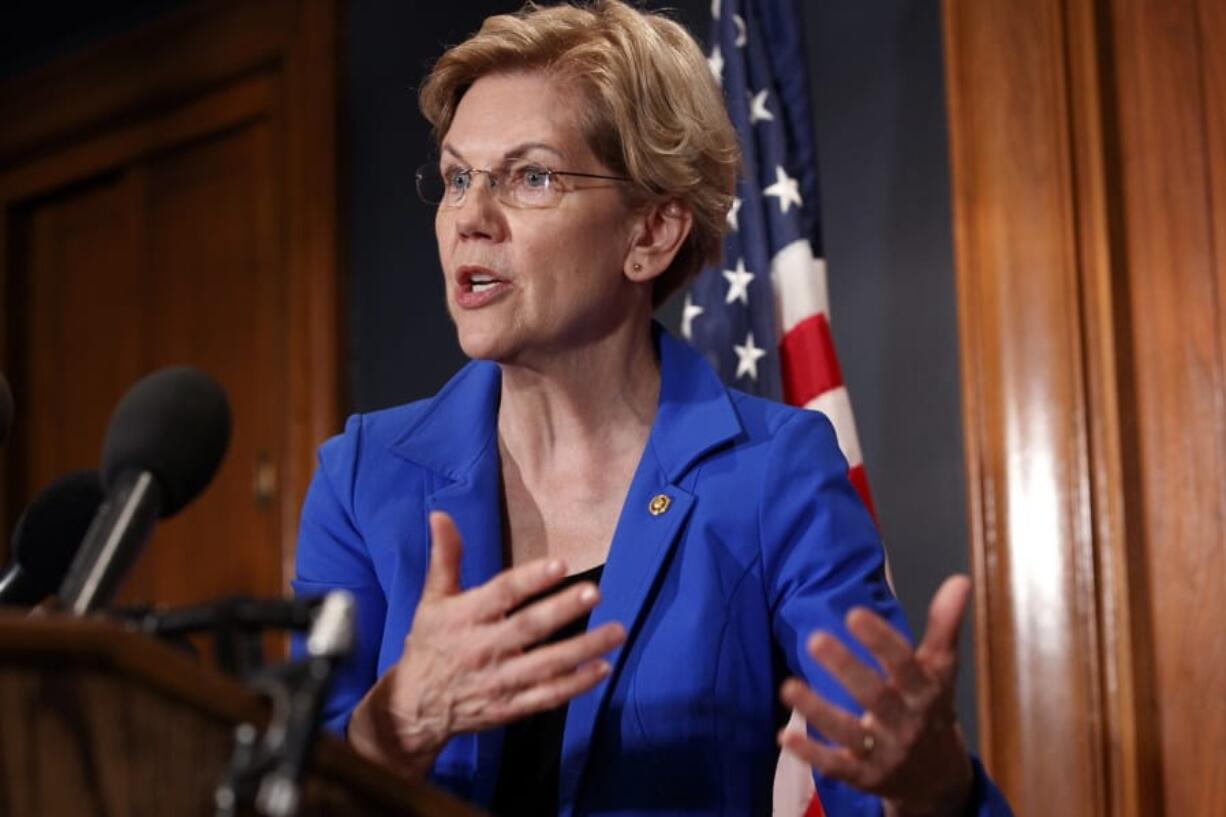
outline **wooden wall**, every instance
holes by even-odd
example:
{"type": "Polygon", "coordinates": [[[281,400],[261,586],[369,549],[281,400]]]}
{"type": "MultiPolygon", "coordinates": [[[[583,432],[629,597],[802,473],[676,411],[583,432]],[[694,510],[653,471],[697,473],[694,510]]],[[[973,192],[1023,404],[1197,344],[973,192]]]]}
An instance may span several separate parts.
{"type": "Polygon", "coordinates": [[[215,377],[228,392],[233,416],[230,448],[217,476],[199,500],[160,526],[124,588],[123,601],[180,605],[237,593],[275,597],[288,591],[299,509],[314,467],[316,446],[337,429],[340,410],[340,327],[335,142],[338,6],[333,0],[209,0],[190,4],[164,19],[0,83],[0,274],[0,367],[12,381],[18,412],[16,434],[0,462],[0,528],[11,530],[17,512],[56,475],[97,464],[111,409],[137,378],[168,365],[193,365],[215,377]]]}
{"type": "Polygon", "coordinates": [[[1218,815],[1226,813],[1226,641],[1220,631],[1226,616],[1226,5],[1216,0],[945,0],[945,30],[966,439],[978,621],[981,747],[1019,815],[1218,815]]]}

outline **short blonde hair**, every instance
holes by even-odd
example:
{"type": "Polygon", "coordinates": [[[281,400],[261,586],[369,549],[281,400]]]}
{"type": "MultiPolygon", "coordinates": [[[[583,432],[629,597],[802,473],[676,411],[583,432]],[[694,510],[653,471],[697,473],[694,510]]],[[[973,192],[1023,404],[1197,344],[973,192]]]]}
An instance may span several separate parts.
{"type": "Polygon", "coordinates": [[[488,17],[477,34],[446,51],[434,66],[418,94],[420,106],[439,142],[445,137],[462,96],[477,79],[488,74],[520,70],[544,70],[576,84],[588,104],[582,122],[587,141],[595,156],[614,173],[629,177],[638,189],[632,195],[640,201],[677,199],[686,205],[694,217],[690,234],[668,269],[653,283],[653,305],[658,305],[686,284],[708,263],[717,262],[740,163],[739,146],[719,89],[696,42],[681,25],[660,15],[640,12],[618,0],[598,0],[589,4],[539,7],[531,2],[517,13],[488,17]]]}

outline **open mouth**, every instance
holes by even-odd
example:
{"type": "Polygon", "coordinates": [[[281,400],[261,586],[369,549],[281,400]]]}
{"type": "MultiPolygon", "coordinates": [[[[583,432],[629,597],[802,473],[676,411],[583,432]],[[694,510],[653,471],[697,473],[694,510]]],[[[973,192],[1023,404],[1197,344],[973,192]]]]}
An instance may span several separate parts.
{"type": "Polygon", "coordinates": [[[478,293],[490,290],[497,286],[502,281],[496,277],[482,274],[478,274],[470,277],[467,283],[467,290],[478,293]]]}
{"type": "Polygon", "coordinates": [[[472,266],[459,268],[457,279],[458,289],[455,300],[459,306],[466,309],[478,308],[492,301],[511,289],[511,282],[488,268],[472,266]]]}

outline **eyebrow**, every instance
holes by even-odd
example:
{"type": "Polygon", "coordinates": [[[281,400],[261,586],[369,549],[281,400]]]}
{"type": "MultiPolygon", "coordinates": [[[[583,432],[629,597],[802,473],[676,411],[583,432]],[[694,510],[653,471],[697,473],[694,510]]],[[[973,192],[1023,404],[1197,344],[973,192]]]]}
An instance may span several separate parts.
{"type": "MultiPolygon", "coordinates": [[[[566,159],[561,151],[544,142],[526,142],[515,146],[503,154],[503,161],[521,158],[527,153],[533,150],[542,150],[553,154],[560,159],[566,159]]],[[[451,145],[446,143],[442,146],[443,152],[450,154],[460,161],[467,163],[467,161],[457,149],[451,145]]]]}

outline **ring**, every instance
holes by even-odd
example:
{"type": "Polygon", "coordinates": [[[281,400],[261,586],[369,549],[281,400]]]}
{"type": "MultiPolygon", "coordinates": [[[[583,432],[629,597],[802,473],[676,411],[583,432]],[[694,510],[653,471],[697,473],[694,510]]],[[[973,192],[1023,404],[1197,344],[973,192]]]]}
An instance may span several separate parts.
{"type": "Polygon", "coordinates": [[[862,734],[860,741],[859,751],[857,753],[861,758],[866,758],[874,751],[876,744],[876,738],[872,733],[866,730],[862,734]]]}

